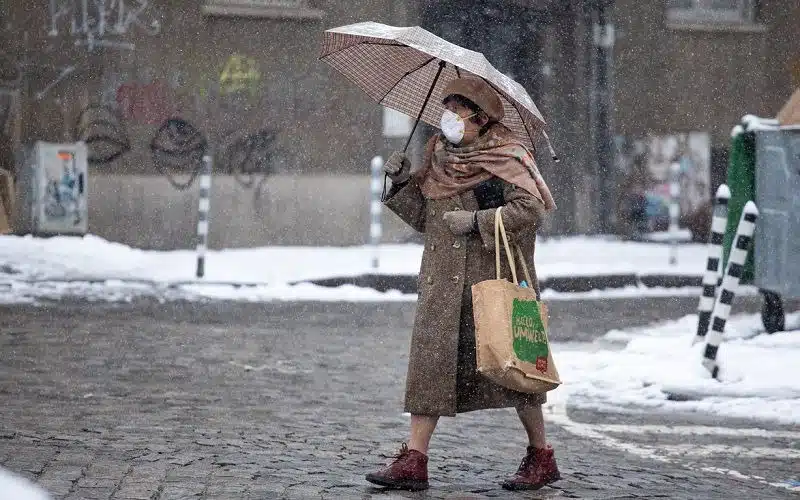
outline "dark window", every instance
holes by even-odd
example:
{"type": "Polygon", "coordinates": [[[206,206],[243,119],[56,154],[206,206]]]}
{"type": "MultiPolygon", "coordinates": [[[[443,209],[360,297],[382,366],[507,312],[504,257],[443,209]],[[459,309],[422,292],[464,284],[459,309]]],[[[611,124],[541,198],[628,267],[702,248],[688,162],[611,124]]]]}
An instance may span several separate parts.
{"type": "Polygon", "coordinates": [[[666,0],[666,10],[667,20],[672,22],[706,24],[745,24],[754,22],[754,0],[666,0]]]}

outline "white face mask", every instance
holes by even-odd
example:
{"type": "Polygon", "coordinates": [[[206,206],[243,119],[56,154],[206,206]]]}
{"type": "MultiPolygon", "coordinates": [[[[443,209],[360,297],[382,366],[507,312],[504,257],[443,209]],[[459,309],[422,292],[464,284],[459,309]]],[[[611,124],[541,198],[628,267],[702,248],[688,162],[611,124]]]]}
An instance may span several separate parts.
{"type": "Polygon", "coordinates": [[[478,113],[474,113],[466,117],[462,117],[456,113],[446,109],[442,115],[440,123],[441,129],[448,141],[454,144],[458,144],[463,140],[465,132],[465,121],[466,119],[476,115],[478,113]]]}

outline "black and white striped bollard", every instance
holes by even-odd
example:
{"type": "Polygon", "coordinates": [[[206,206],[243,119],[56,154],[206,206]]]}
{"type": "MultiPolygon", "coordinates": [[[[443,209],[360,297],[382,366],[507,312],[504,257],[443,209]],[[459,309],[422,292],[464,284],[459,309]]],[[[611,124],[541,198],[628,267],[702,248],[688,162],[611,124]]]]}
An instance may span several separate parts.
{"type": "Polygon", "coordinates": [[[722,340],[725,326],[731,310],[731,306],[740,282],[751,243],[759,213],[754,202],[748,201],[744,208],[731,249],[720,291],[715,301],[711,323],[711,329],[707,336],[707,341],[703,356],[702,364],[711,374],[713,378],[717,378],[719,373],[719,367],[716,361],[718,350],[722,340]]]}
{"type": "Polygon", "coordinates": [[[716,293],[722,270],[723,241],[727,223],[728,213],[728,204],[731,194],[727,185],[723,184],[717,190],[708,245],[707,265],[702,282],[702,290],[698,308],[698,325],[693,344],[702,341],[707,334],[716,297],[716,293]]]}
{"type": "Polygon", "coordinates": [[[197,231],[197,259],[196,278],[202,278],[205,276],[205,257],[207,249],[209,226],[209,219],[208,215],[210,206],[210,195],[212,168],[212,159],[210,155],[203,155],[203,170],[200,176],[199,181],[200,188],[199,193],[199,205],[197,231]]]}
{"type": "Polygon", "coordinates": [[[382,211],[382,205],[381,201],[382,195],[382,185],[381,180],[383,176],[382,170],[383,160],[382,156],[375,156],[371,161],[371,191],[370,214],[370,244],[372,248],[372,268],[377,270],[379,266],[379,246],[382,235],[382,221],[381,217],[382,211]]]}

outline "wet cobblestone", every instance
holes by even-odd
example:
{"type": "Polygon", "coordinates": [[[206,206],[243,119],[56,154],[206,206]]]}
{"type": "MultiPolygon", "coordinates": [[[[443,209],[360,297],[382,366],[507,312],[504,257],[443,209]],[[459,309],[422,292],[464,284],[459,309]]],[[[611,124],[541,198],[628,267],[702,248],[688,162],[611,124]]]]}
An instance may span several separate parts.
{"type": "Polygon", "coordinates": [[[443,420],[433,442],[430,458],[431,490],[417,493],[387,492],[368,486],[362,476],[383,463],[406,437],[408,419],[400,411],[413,304],[239,304],[213,303],[205,304],[55,305],[49,308],[18,306],[0,308],[0,464],[44,486],[57,499],[300,499],[663,498],[798,498],[794,493],[674,464],[649,461],[578,438],[555,425],[547,426],[565,480],[537,492],[513,494],[500,489],[498,481],[516,469],[524,449],[523,432],[511,410],[486,411],[443,420]]]}

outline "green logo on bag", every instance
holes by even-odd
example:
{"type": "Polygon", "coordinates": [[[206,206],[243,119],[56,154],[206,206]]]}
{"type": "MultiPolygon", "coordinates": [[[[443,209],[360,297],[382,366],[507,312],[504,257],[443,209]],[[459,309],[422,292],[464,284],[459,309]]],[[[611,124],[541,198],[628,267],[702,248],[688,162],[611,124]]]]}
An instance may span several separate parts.
{"type": "Polygon", "coordinates": [[[512,313],[513,349],[517,357],[522,361],[537,364],[537,370],[546,371],[549,349],[545,329],[538,302],[514,299],[512,313]]]}

